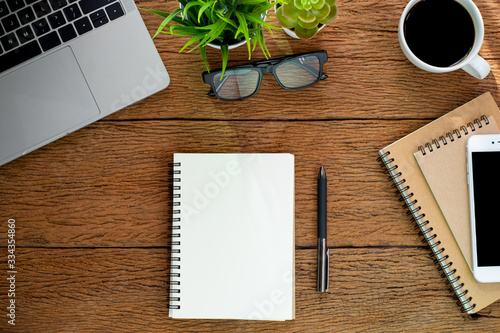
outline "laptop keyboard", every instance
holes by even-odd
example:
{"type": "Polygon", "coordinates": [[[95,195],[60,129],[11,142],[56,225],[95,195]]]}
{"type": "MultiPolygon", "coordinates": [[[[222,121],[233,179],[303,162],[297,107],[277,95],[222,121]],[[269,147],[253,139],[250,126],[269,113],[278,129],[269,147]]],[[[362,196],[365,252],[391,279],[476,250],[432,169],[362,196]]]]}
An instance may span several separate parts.
{"type": "Polygon", "coordinates": [[[5,71],[51,49],[100,27],[124,15],[121,5],[118,0],[0,0],[0,73],[5,71]]]}

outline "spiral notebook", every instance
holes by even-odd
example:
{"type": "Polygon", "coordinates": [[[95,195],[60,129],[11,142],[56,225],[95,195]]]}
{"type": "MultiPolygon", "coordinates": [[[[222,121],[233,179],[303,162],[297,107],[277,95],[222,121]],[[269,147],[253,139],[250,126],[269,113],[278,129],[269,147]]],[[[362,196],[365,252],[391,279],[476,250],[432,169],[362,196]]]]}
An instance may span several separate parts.
{"type": "Polygon", "coordinates": [[[420,234],[428,244],[435,258],[436,263],[450,288],[456,295],[458,304],[463,312],[473,314],[500,299],[500,284],[480,283],[475,280],[459,245],[448,223],[454,226],[455,220],[447,221],[440,208],[425,177],[418,164],[414,154],[424,148],[438,150],[437,144],[444,145],[444,139],[451,143],[451,136],[458,142],[457,135],[466,136],[476,131],[479,127],[479,123],[484,124],[486,119],[497,124],[500,120],[500,111],[490,93],[486,93],[480,96],[388,146],[379,151],[379,158],[400,194],[414,221],[420,230],[420,234]]]}
{"type": "Polygon", "coordinates": [[[169,316],[173,318],[280,320],[293,319],[295,315],[294,224],[294,156],[290,154],[174,154],[173,173],[174,180],[172,225],[173,229],[169,307],[169,316]]]}
{"type": "Polygon", "coordinates": [[[467,140],[472,134],[489,134],[500,133],[499,129],[494,118],[484,116],[469,123],[454,133],[421,147],[414,155],[447,222],[471,270],[472,270],[472,256],[469,199],[468,195],[466,162],[467,140]]]}

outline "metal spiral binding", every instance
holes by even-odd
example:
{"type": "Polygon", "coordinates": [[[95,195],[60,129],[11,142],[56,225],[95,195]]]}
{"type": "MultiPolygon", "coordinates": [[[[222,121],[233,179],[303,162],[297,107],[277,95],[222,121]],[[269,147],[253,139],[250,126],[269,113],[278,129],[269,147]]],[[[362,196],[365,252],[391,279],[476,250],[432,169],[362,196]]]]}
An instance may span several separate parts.
{"type": "Polygon", "coordinates": [[[439,139],[434,139],[430,141],[432,142],[427,142],[423,145],[418,146],[418,149],[421,151],[422,155],[426,155],[428,152],[430,153],[437,149],[441,148],[441,144],[446,146],[448,143],[446,136],[452,142],[456,139],[462,139],[462,133],[466,136],[475,131],[477,125],[477,128],[482,128],[484,121],[484,125],[488,125],[490,120],[484,115],[480,116],[482,117],[476,118],[472,122],[468,122],[467,125],[463,125],[458,129],[448,132],[444,135],[440,136],[439,139]],[[468,127],[471,131],[469,133],[468,127]]]}
{"type": "MultiPolygon", "coordinates": [[[[476,307],[476,303],[471,305],[472,297],[466,297],[468,290],[464,290],[465,284],[458,281],[462,278],[456,275],[457,270],[452,268],[454,262],[448,261],[449,257],[445,252],[445,248],[441,246],[441,242],[437,238],[437,234],[433,233],[433,227],[428,226],[430,222],[424,219],[426,214],[421,212],[422,206],[417,206],[418,200],[413,198],[414,193],[409,191],[411,186],[407,185],[402,173],[397,171],[398,166],[391,164],[395,162],[394,158],[390,157],[390,150],[380,155],[377,160],[382,168],[387,169],[383,172],[390,175],[387,180],[393,182],[392,186],[397,188],[396,193],[400,195],[400,201],[405,201],[403,208],[408,209],[407,214],[413,217],[409,220],[415,224],[415,228],[420,230],[419,235],[422,239],[422,243],[427,243],[430,254],[441,273],[442,278],[446,278],[446,283],[449,287],[450,291],[454,293],[458,304],[461,308],[461,312],[470,313],[476,307]]],[[[457,129],[442,136],[437,140],[431,141],[438,150],[440,146],[439,140],[445,145],[447,144],[446,136],[452,143],[455,139],[453,133],[457,138],[461,138],[461,134],[457,129]]],[[[478,127],[482,127],[482,123],[478,118],[473,121],[478,127]]],[[[485,116],[480,117],[486,125],[490,123],[485,116]]],[[[431,153],[433,150],[432,145],[428,143],[425,145],[431,153]]],[[[471,131],[475,131],[474,125],[470,122],[468,125],[471,131]]],[[[425,154],[424,146],[417,147],[425,154]]],[[[461,128],[464,134],[467,135],[468,131],[461,128]]]]}
{"type": "Polygon", "coordinates": [[[171,180],[172,198],[172,218],[169,219],[170,224],[169,228],[171,231],[171,241],[169,244],[171,251],[170,277],[169,288],[169,300],[168,309],[180,309],[180,300],[181,302],[180,293],[181,293],[180,286],[180,258],[181,249],[180,248],[181,243],[178,239],[180,238],[181,222],[181,218],[174,216],[181,213],[180,208],[181,204],[180,200],[181,196],[179,192],[181,188],[180,184],[181,180],[180,176],[181,172],[180,168],[182,163],[170,163],[169,166],[173,169],[168,173],[173,176],[171,180]]]}

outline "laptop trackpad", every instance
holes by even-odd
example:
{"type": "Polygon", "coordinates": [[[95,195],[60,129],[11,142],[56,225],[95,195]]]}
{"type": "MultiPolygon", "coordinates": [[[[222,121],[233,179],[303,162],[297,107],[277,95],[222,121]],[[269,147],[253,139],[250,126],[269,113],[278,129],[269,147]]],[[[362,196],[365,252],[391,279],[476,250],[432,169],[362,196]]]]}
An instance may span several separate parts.
{"type": "Polygon", "coordinates": [[[73,53],[70,47],[66,47],[18,70],[0,79],[0,161],[17,154],[26,152],[45,144],[78,128],[78,125],[98,116],[100,112],[73,53]]]}

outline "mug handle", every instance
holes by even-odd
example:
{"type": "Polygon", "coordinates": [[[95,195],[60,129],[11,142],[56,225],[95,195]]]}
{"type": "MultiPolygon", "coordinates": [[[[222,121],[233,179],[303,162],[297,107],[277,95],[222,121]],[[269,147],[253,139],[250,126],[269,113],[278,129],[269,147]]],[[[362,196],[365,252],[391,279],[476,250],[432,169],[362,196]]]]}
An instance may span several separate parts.
{"type": "Polygon", "coordinates": [[[483,79],[489,74],[490,70],[490,66],[483,58],[478,55],[476,55],[468,64],[461,68],[465,71],[474,77],[479,79],[483,79]]]}

